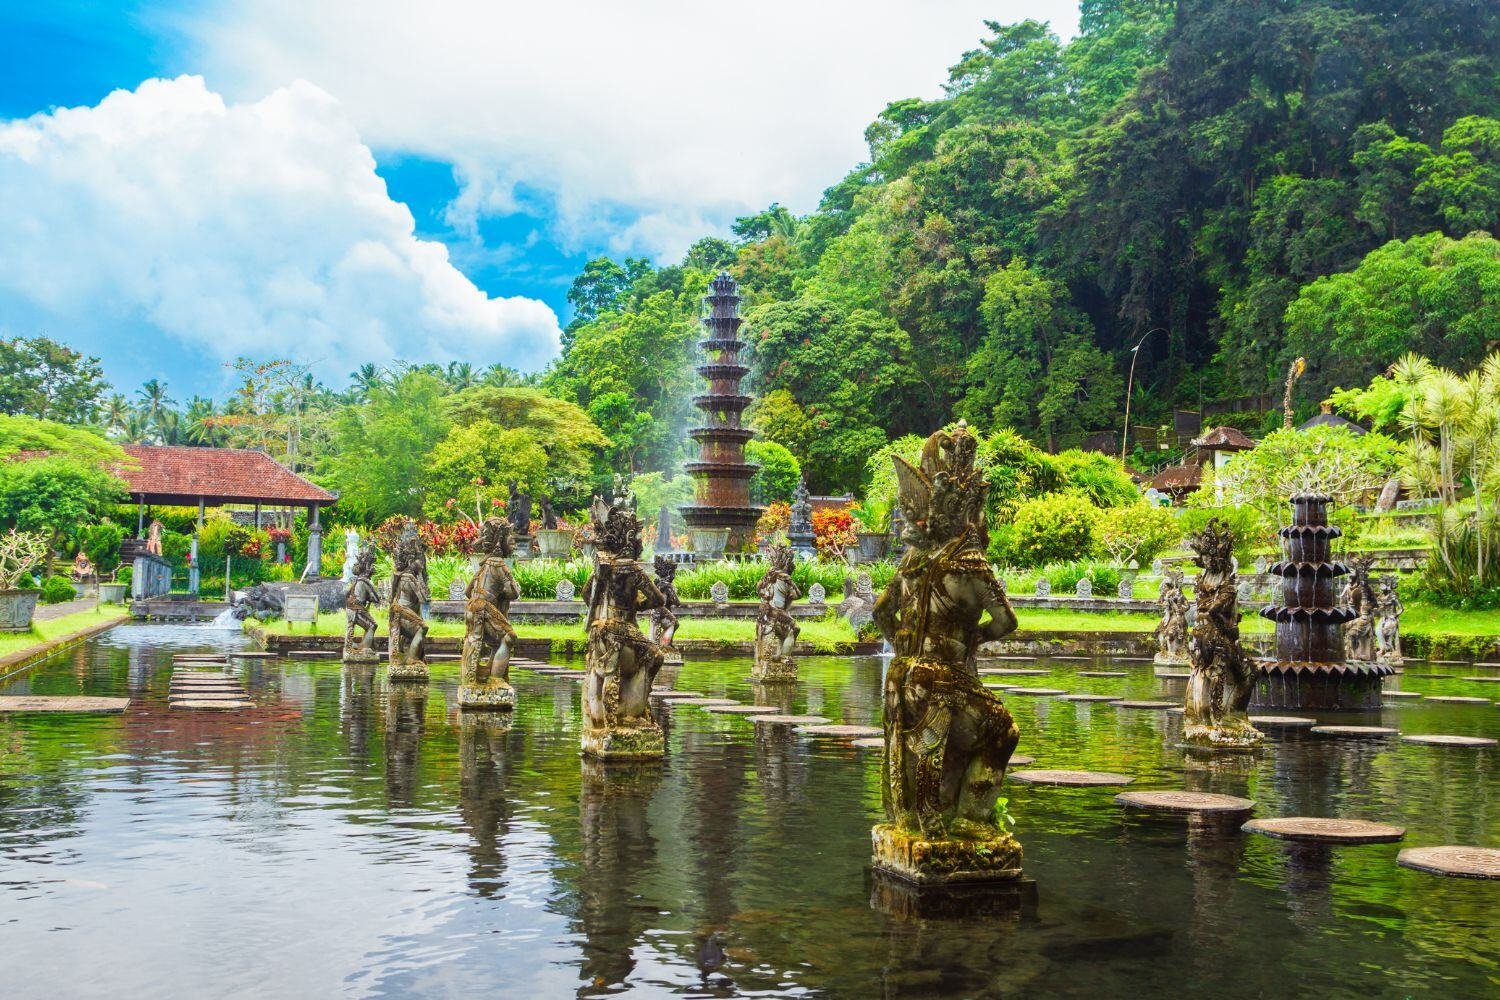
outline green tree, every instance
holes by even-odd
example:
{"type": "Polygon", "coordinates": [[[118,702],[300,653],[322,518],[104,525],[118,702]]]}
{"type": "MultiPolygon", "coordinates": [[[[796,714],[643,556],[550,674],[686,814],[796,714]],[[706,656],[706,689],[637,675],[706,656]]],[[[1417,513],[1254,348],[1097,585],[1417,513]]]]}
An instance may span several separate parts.
{"type": "Polygon", "coordinates": [[[547,492],[549,454],[532,432],[520,427],[505,428],[489,420],[479,420],[472,423],[453,427],[432,450],[424,483],[423,511],[431,518],[442,519],[455,516],[448,507],[449,500],[471,517],[489,514],[493,508],[492,500],[507,498],[509,481],[516,481],[521,491],[533,496],[547,492]]]}
{"type": "Polygon", "coordinates": [[[465,427],[478,423],[486,423],[506,431],[515,430],[524,433],[542,449],[546,456],[545,475],[547,490],[573,494],[587,494],[595,469],[595,460],[611,443],[586,412],[570,401],[553,397],[538,389],[527,387],[496,388],[479,386],[455,395],[446,401],[445,410],[455,426],[465,427]]]}
{"type": "Polygon", "coordinates": [[[746,444],[745,453],[748,460],[757,463],[759,468],[751,479],[752,499],[759,504],[767,504],[777,500],[790,502],[802,474],[800,464],[794,455],[785,447],[773,441],[765,440],[752,440],[746,444]]]}
{"type": "Polygon", "coordinates": [[[1459,119],[1443,134],[1441,154],[1429,157],[1418,165],[1414,172],[1418,182],[1414,192],[1416,197],[1431,204],[1447,224],[1450,232],[1461,235],[1480,229],[1493,230],[1500,222],[1500,119],[1470,115],[1459,119]]]}
{"type": "Polygon", "coordinates": [[[70,423],[91,423],[98,419],[101,404],[108,389],[98,358],[86,356],[46,337],[0,339],[0,414],[18,414],[70,423]]]}
{"type": "Polygon", "coordinates": [[[316,479],[340,493],[340,514],[358,523],[373,524],[395,514],[414,516],[423,511],[429,454],[453,424],[442,404],[448,389],[441,379],[427,372],[407,371],[372,388],[365,403],[339,411],[332,425],[332,445],[319,459],[316,479]]]}

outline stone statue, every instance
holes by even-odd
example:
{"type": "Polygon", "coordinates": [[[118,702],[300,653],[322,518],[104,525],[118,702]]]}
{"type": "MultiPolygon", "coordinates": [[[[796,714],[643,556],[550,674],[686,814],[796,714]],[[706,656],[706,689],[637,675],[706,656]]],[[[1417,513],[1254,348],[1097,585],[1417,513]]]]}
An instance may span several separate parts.
{"type": "Polygon", "coordinates": [[[787,537],[794,555],[799,558],[812,558],[816,553],[815,536],[812,524],[812,506],[805,478],[801,478],[795,489],[790,509],[787,537]]]}
{"type": "Polygon", "coordinates": [[[1240,644],[1237,581],[1232,559],[1234,537],[1226,522],[1212,517],[1202,531],[1188,537],[1201,571],[1195,582],[1197,615],[1189,645],[1190,671],[1185,702],[1184,741],[1191,746],[1207,748],[1244,749],[1260,746],[1264,736],[1251,725],[1246,713],[1255,684],[1255,668],[1240,644]]]}
{"type": "Polygon", "coordinates": [[[662,757],[665,752],[664,735],[650,713],[649,693],[663,661],[661,649],[642,634],[636,622],[637,613],[662,607],[666,599],[638,562],[642,550],[641,525],[627,496],[608,503],[596,496],[589,513],[596,550],[595,570],[583,588],[587,611],[586,675],[583,694],[584,724],[581,741],[584,754],[605,758],[641,759],[662,757]]]}
{"type": "Polygon", "coordinates": [[[1189,603],[1183,591],[1183,575],[1181,570],[1175,567],[1167,567],[1159,591],[1159,602],[1161,609],[1161,620],[1155,632],[1158,645],[1154,663],[1165,666],[1177,666],[1186,665],[1188,661],[1188,650],[1187,623],[1189,611],[1189,603]]]}
{"type": "Polygon", "coordinates": [[[510,524],[497,517],[489,517],[482,523],[474,552],[482,558],[465,591],[465,633],[461,662],[461,683],[458,694],[459,707],[465,709],[511,709],[515,700],[514,690],[508,681],[509,661],[518,636],[506,617],[511,603],[521,595],[506,559],[514,552],[510,524]]]}
{"type": "Polygon", "coordinates": [[[1352,557],[1349,564],[1350,576],[1340,594],[1339,604],[1351,606],[1356,616],[1345,625],[1346,656],[1349,660],[1372,661],[1376,659],[1375,623],[1376,599],[1369,575],[1374,556],[1365,555],[1352,557]]]}
{"type": "Polygon", "coordinates": [[[147,530],[146,553],[158,557],[162,557],[162,532],[165,526],[158,520],[153,518],[147,530]]]}
{"type": "Polygon", "coordinates": [[[549,497],[543,496],[539,502],[540,521],[544,530],[557,530],[557,517],[549,497]]]}
{"type": "Polygon", "coordinates": [[[512,528],[514,544],[521,556],[530,556],[530,531],[532,500],[531,495],[519,492],[517,481],[513,479],[508,484],[507,515],[512,528]]]}
{"type": "Polygon", "coordinates": [[[413,525],[408,524],[397,543],[394,554],[394,570],[390,585],[388,650],[389,654],[388,679],[392,681],[427,681],[428,669],[422,658],[424,641],[427,629],[422,610],[429,600],[425,546],[413,525]]]}
{"type": "Polygon", "coordinates": [[[350,663],[367,663],[379,661],[379,655],[374,648],[377,624],[368,607],[378,602],[379,596],[371,580],[376,558],[374,548],[366,547],[358,553],[351,570],[351,581],[345,599],[346,626],[343,661],[350,663]],[[363,631],[362,638],[356,643],[355,634],[356,627],[363,631]]]}
{"type": "Polygon", "coordinates": [[[987,534],[983,512],[990,483],[974,463],[978,443],[962,420],[953,432],[937,431],[923,445],[919,467],[894,457],[907,548],[894,577],[875,604],[874,619],[895,652],[884,683],[885,755],[882,796],[888,821],[873,828],[873,861],[877,871],[920,885],[1015,880],[1021,875],[1022,846],[997,822],[996,805],[1006,768],[1020,735],[1002,700],[980,684],[975,662],[978,646],[1014,631],[1018,622],[986,557],[987,534]]]}
{"type": "Polygon", "coordinates": [[[1376,613],[1378,617],[1376,632],[1378,661],[1392,666],[1402,666],[1403,660],[1399,632],[1399,619],[1405,608],[1397,592],[1397,577],[1388,575],[1382,578],[1379,593],[1376,599],[1376,613]]]}
{"type": "Polygon", "coordinates": [[[766,571],[756,589],[761,599],[757,615],[754,663],[751,679],[755,682],[768,683],[796,682],[797,666],[792,653],[801,630],[790,613],[790,604],[802,594],[792,578],[793,556],[790,546],[779,544],[772,547],[766,571]]]}
{"type": "Polygon", "coordinates": [[[347,583],[353,581],[355,565],[360,555],[360,541],[358,531],[351,527],[345,530],[345,557],[342,574],[342,579],[347,583]]]}
{"type": "Polygon", "coordinates": [[[658,555],[654,558],[653,567],[656,585],[663,597],[663,604],[651,612],[651,639],[661,647],[664,664],[682,664],[682,655],[672,644],[680,621],[672,609],[682,606],[682,602],[675,588],[674,579],[678,566],[671,559],[658,555]]]}

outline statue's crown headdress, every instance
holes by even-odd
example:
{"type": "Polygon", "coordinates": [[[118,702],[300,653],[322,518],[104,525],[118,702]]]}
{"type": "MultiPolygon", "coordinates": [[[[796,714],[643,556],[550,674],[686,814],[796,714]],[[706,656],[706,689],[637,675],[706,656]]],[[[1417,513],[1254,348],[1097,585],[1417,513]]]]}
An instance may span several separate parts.
{"type": "Polygon", "coordinates": [[[899,456],[893,456],[898,488],[898,503],[907,522],[929,537],[936,539],[952,538],[971,527],[978,529],[983,540],[984,508],[990,485],[982,469],[976,468],[977,440],[969,431],[965,421],[960,420],[952,432],[938,431],[929,436],[922,449],[918,465],[914,466],[899,456]]]}
{"type": "Polygon", "coordinates": [[[595,497],[590,509],[591,533],[599,550],[610,555],[624,555],[632,559],[639,555],[640,535],[643,526],[635,513],[634,496],[623,496],[610,503],[599,497],[595,497]]]}
{"type": "Polygon", "coordinates": [[[671,581],[675,576],[678,564],[671,559],[662,555],[656,555],[653,560],[653,570],[655,576],[665,581],[671,581]]]}

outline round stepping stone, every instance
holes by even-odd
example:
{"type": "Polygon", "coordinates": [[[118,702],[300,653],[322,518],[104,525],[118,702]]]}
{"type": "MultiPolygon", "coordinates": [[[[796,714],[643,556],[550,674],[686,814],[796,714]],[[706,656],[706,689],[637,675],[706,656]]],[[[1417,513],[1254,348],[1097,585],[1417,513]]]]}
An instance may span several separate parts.
{"type": "Polygon", "coordinates": [[[1479,667],[1491,667],[1500,668],[1500,662],[1476,661],[1472,666],[1479,667]]]}
{"type": "Polygon", "coordinates": [[[1500,683],[1500,676],[1467,676],[1460,679],[1470,682],[1493,683],[1500,683]]]}
{"type": "Polygon", "coordinates": [[[1158,679],[1165,680],[1185,680],[1191,677],[1190,672],[1165,672],[1154,674],[1158,679]]]}
{"type": "Polygon", "coordinates": [[[736,704],[733,705],[715,705],[707,706],[706,710],[711,713],[732,715],[777,714],[780,710],[773,706],[740,705],[736,704]]]}
{"type": "Polygon", "coordinates": [[[666,700],[674,700],[693,699],[705,697],[701,692],[672,690],[654,690],[650,692],[650,697],[666,700]]]}
{"type": "Polygon", "coordinates": [[[1121,700],[1122,696],[1117,695],[1095,694],[1068,694],[1062,696],[1060,700],[1076,702],[1113,702],[1121,700]]]}
{"type": "Polygon", "coordinates": [[[1425,696],[1417,692],[1413,692],[1397,690],[1386,690],[1382,692],[1382,697],[1386,698],[1405,699],[1421,699],[1425,696]]]}
{"type": "Polygon", "coordinates": [[[1489,702],[1489,699],[1480,697],[1468,696],[1428,696],[1426,700],[1430,702],[1447,703],[1476,704],[1485,704],[1489,702]]]}
{"type": "Polygon", "coordinates": [[[1115,802],[1125,806],[1154,812],[1185,813],[1248,814],[1255,805],[1254,800],[1222,794],[1167,790],[1157,791],[1129,791],[1115,796],[1115,802]]]}
{"type": "Polygon", "coordinates": [[[1249,716],[1249,721],[1254,725],[1259,725],[1294,728],[1299,727],[1312,727],[1316,725],[1315,719],[1301,717],[1264,715],[1262,716],[1249,716]]]}
{"type": "Polygon", "coordinates": [[[1009,773],[1012,779],[1028,784],[1086,787],[1130,784],[1134,777],[1116,773],[1070,770],[1035,769],[1037,770],[1020,770],[1009,773]]]}
{"type": "Polygon", "coordinates": [[[884,737],[878,738],[859,738],[851,741],[851,745],[858,748],[872,749],[876,748],[883,749],[885,744],[884,737]]]}
{"type": "Polygon", "coordinates": [[[1500,849],[1453,845],[1402,849],[1397,856],[1397,864],[1411,869],[1428,873],[1479,879],[1500,879],[1500,849]]]}
{"type": "Polygon", "coordinates": [[[1429,734],[1411,734],[1401,736],[1402,741],[1419,744],[1443,746],[1472,747],[1489,747],[1497,745],[1500,741],[1491,738],[1451,735],[1429,734]]]}
{"type": "Polygon", "coordinates": [[[674,703],[681,705],[704,706],[733,705],[740,703],[732,699],[705,697],[677,699],[674,703]]]}
{"type": "Polygon", "coordinates": [[[1009,760],[1008,765],[1014,767],[1024,767],[1035,762],[1035,757],[1019,754],[1015,754],[1009,760]]]}
{"type": "Polygon", "coordinates": [[[799,726],[798,731],[802,733],[815,736],[872,738],[878,736],[883,738],[883,730],[878,727],[855,725],[831,724],[816,724],[799,726]]]}
{"type": "Polygon", "coordinates": [[[1178,703],[1164,701],[1142,700],[1123,700],[1116,702],[1116,707],[1132,709],[1149,710],[1169,710],[1182,707],[1178,703]]]}
{"type": "Polygon", "coordinates": [[[1021,686],[1020,685],[999,683],[987,683],[983,685],[986,689],[997,691],[1008,692],[1021,686]]]}
{"type": "Polygon", "coordinates": [[[828,723],[830,720],[825,717],[813,715],[799,715],[788,714],[784,715],[759,715],[752,717],[752,721],[757,724],[786,725],[815,725],[828,723]]]}
{"type": "Polygon", "coordinates": [[[979,670],[979,674],[991,676],[1039,676],[1046,675],[1049,671],[1037,669],[986,668],[979,670]]]}
{"type": "Polygon", "coordinates": [[[1049,697],[1063,695],[1067,693],[1062,689],[1048,688],[1030,688],[1019,687],[1010,689],[1007,693],[1011,695],[1034,697],[1049,697]]]}
{"type": "Polygon", "coordinates": [[[1398,735],[1398,730],[1393,728],[1374,726],[1340,725],[1320,725],[1312,727],[1309,731],[1315,734],[1334,736],[1365,737],[1380,737],[1398,735]]]}
{"type": "Polygon", "coordinates": [[[1117,678],[1126,677],[1128,673],[1121,671],[1078,671],[1077,676],[1082,677],[1105,678],[1117,678]]]}
{"type": "Polygon", "coordinates": [[[1246,832],[1260,833],[1274,838],[1330,844],[1367,844],[1396,842],[1404,837],[1405,831],[1403,827],[1352,819],[1305,817],[1280,817],[1250,820],[1241,828],[1246,832]]]}

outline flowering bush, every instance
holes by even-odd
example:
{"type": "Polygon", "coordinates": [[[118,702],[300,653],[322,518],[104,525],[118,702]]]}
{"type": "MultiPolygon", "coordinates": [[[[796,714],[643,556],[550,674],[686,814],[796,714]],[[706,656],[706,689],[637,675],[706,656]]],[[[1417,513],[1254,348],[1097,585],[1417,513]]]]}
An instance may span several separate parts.
{"type": "Polygon", "coordinates": [[[756,525],[756,542],[766,542],[786,534],[789,528],[790,518],[790,507],[787,502],[778,500],[769,503],[756,525]]]}
{"type": "Polygon", "coordinates": [[[414,521],[410,518],[398,515],[387,519],[373,530],[376,545],[383,552],[392,553],[406,526],[415,522],[419,536],[425,544],[430,555],[467,555],[472,551],[479,532],[478,526],[468,519],[446,524],[429,521],[414,521]]]}
{"type": "Polygon", "coordinates": [[[815,544],[819,557],[827,561],[844,561],[846,549],[857,544],[855,520],[849,508],[826,508],[813,511],[812,518],[815,544]]]}

